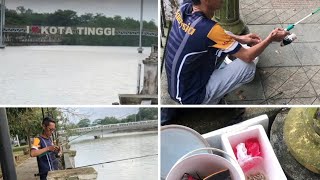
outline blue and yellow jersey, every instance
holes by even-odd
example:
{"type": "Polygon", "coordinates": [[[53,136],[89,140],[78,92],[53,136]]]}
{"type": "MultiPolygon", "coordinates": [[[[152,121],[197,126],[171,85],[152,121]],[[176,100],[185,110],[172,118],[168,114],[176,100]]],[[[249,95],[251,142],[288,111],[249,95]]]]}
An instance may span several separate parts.
{"type": "MultiPolygon", "coordinates": [[[[49,171],[58,170],[58,161],[55,155],[57,154],[54,152],[47,152],[42,154],[37,157],[37,161],[39,170],[39,174],[45,174],[49,171]]],[[[32,147],[32,149],[38,150],[44,148],[48,146],[53,146],[53,144],[50,138],[48,139],[40,136],[36,138],[35,137],[32,147]]]]}
{"type": "Polygon", "coordinates": [[[182,104],[199,104],[203,102],[206,92],[206,85],[212,73],[219,63],[218,59],[224,57],[228,54],[233,54],[240,50],[241,45],[225,32],[223,28],[216,22],[208,18],[201,12],[196,12],[192,13],[192,3],[187,3],[182,5],[176,14],[169,34],[165,52],[165,66],[167,74],[168,84],[168,90],[172,99],[182,104]]]}

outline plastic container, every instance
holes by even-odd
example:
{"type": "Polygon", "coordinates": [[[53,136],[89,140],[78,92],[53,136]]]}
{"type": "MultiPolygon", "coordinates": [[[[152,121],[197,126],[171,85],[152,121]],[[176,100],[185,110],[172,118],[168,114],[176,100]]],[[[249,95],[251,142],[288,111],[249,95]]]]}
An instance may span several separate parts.
{"type": "Polygon", "coordinates": [[[175,164],[171,169],[167,176],[166,180],[180,180],[186,172],[193,175],[199,174],[202,178],[216,172],[227,169],[229,170],[232,180],[245,180],[245,177],[240,167],[236,162],[236,161],[232,156],[225,152],[221,150],[214,148],[201,148],[190,152],[178,160],[175,164]],[[207,153],[193,154],[198,151],[208,150],[209,149],[218,152],[222,153],[230,158],[227,159],[222,157],[215,154],[207,153]]]}
{"type": "Polygon", "coordinates": [[[234,158],[236,158],[235,153],[234,155],[233,148],[235,147],[240,143],[242,143],[251,138],[256,138],[259,142],[260,146],[261,156],[263,158],[262,162],[255,162],[255,167],[249,169],[249,171],[245,172],[245,175],[250,174],[255,174],[259,172],[262,172],[266,178],[266,179],[271,180],[277,179],[278,180],[285,180],[287,179],[284,173],[274,152],[267,136],[262,126],[260,125],[256,125],[240,131],[227,133],[221,136],[222,145],[222,149],[224,150],[234,158]]]}
{"type": "MultiPolygon", "coordinates": [[[[169,125],[161,127],[161,178],[164,179],[168,176],[167,175],[176,162],[185,155],[194,150],[197,149],[211,147],[208,143],[199,133],[192,129],[184,126],[178,125],[169,125]]],[[[210,150],[204,150],[196,153],[210,153],[210,150]]]]}

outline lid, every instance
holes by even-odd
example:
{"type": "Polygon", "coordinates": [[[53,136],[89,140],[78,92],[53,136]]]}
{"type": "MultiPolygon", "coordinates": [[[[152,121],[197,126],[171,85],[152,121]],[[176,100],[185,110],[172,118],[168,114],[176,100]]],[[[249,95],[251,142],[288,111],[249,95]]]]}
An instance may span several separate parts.
{"type": "MultiPolygon", "coordinates": [[[[161,127],[161,179],[165,179],[170,170],[173,166],[180,158],[193,150],[201,148],[210,147],[208,143],[199,133],[192,129],[184,126],[178,125],[169,125],[161,127]]],[[[209,150],[200,151],[195,154],[204,153],[209,153],[209,150]]]]}

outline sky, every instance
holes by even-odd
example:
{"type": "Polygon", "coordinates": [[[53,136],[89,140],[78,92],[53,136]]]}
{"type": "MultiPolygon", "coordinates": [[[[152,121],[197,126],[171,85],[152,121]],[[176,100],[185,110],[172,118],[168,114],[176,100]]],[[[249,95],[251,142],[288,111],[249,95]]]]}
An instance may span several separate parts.
{"type": "Polygon", "coordinates": [[[135,114],[138,112],[139,108],[132,107],[128,108],[118,107],[119,108],[111,107],[102,107],[88,108],[84,108],[80,107],[82,108],[62,108],[62,111],[65,112],[64,114],[69,117],[70,122],[78,123],[80,119],[87,118],[91,120],[91,122],[92,122],[97,119],[101,118],[110,117],[112,116],[118,118],[124,118],[129,115],[131,114],[135,114]],[[77,114],[75,115],[70,115],[72,114],[77,114]]]}
{"type": "MultiPolygon", "coordinates": [[[[68,9],[76,11],[80,15],[87,13],[94,13],[92,14],[101,13],[112,17],[115,15],[119,15],[123,17],[131,17],[138,20],[140,19],[140,0],[11,0],[6,2],[6,7],[10,9],[15,9],[19,6],[23,6],[27,9],[29,8],[36,12],[53,12],[59,9],[66,10],[68,9]]],[[[144,4],[143,19],[147,21],[154,19],[156,24],[158,21],[158,0],[143,0],[144,4]]]]}

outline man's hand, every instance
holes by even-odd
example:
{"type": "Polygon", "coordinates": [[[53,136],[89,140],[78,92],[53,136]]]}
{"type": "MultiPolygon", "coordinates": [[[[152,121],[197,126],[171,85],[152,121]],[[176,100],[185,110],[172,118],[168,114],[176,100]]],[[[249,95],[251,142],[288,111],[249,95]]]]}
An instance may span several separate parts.
{"type": "Polygon", "coordinates": [[[47,151],[58,152],[60,148],[57,146],[50,146],[46,147],[47,149],[47,151]]]}
{"type": "Polygon", "coordinates": [[[290,35],[290,32],[289,31],[285,31],[285,30],[281,28],[277,28],[275,29],[269,34],[268,38],[272,41],[279,42],[283,40],[287,35],[290,35]]]}
{"type": "Polygon", "coordinates": [[[240,36],[239,42],[243,44],[245,44],[252,45],[252,46],[257,44],[261,42],[262,40],[258,35],[254,34],[250,33],[252,34],[248,34],[246,35],[240,36]]]}

